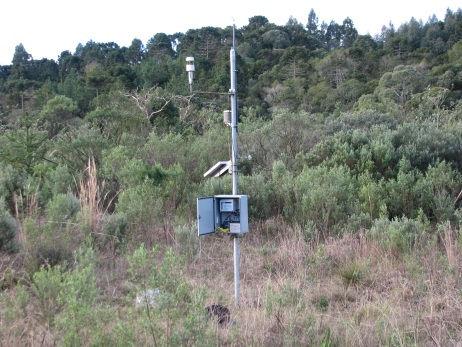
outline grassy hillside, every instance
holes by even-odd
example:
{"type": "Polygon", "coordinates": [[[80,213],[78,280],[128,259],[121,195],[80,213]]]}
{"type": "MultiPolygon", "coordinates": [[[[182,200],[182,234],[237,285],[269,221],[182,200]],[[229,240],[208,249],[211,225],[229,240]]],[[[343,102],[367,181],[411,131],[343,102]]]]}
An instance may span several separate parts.
{"type": "Polygon", "coordinates": [[[462,338],[462,318],[460,305],[462,193],[462,10],[422,23],[413,19],[398,28],[385,27],[380,36],[359,35],[351,20],[319,24],[312,10],[305,25],[292,19],[284,26],[276,26],[260,15],[249,19],[249,24],[238,29],[240,190],[249,196],[251,232],[242,240],[242,305],[233,306],[232,243],[227,235],[196,237],[195,197],[231,192],[231,177],[205,180],[202,175],[212,164],[229,157],[229,129],[222,124],[222,110],[228,108],[228,96],[201,92],[228,92],[228,55],[231,29],[208,27],[170,35],[158,33],[145,45],[136,38],[128,48],[112,43],[88,42],[54,60],[34,60],[22,45],[17,45],[11,66],[0,66],[0,335],[3,345],[325,345],[457,345],[462,338]],[[207,319],[205,306],[219,304],[230,308],[231,323],[224,326],[207,319]],[[189,94],[183,58],[195,55],[197,75],[194,93],[189,94]],[[151,290],[152,304],[143,303],[142,293],[151,290]]]}

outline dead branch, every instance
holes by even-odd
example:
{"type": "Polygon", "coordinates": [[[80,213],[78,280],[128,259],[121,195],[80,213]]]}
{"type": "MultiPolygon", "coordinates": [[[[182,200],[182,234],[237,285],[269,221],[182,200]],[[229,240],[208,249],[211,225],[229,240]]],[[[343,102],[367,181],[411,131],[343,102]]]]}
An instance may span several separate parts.
{"type": "Polygon", "coordinates": [[[138,90],[122,94],[126,97],[130,98],[140,110],[148,121],[151,121],[154,117],[163,112],[170,103],[175,101],[180,103],[186,105],[186,109],[189,110],[192,98],[195,96],[193,94],[186,96],[170,94],[166,94],[160,95],[158,87],[154,87],[149,89],[140,91],[138,90]],[[161,101],[161,106],[154,110],[150,108],[152,101],[161,101]]]}

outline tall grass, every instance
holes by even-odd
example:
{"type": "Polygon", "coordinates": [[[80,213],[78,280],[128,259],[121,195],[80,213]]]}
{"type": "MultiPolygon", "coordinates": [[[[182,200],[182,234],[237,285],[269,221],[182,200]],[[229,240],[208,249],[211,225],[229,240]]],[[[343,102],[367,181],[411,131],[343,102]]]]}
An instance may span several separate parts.
{"type": "Polygon", "coordinates": [[[97,232],[100,228],[100,222],[104,213],[102,207],[101,188],[98,182],[97,174],[97,170],[94,158],[90,157],[87,162],[87,166],[84,172],[84,178],[80,181],[79,188],[79,197],[81,206],[81,210],[83,214],[84,222],[91,232],[97,232]]]}

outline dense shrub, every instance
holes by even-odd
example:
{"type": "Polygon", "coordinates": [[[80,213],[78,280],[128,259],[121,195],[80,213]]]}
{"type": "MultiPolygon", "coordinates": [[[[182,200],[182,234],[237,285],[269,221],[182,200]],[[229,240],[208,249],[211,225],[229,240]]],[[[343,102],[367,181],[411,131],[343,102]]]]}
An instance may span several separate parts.
{"type": "Polygon", "coordinates": [[[47,210],[48,224],[53,228],[62,228],[76,216],[80,209],[80,202],[73,194],[67,193],[69,194],[58,194],[49,202],[47,206],[47,210]]]}
{"type": "Polygon", "coordinates": [[[286,110],[278,110],[273,116],[272,121],[264,121],[260,119],[249,118],[245,120],[241,127],[240,136],[240,145],[241,157],[251,156],[251,165],[253,171],[265,171],[269,172],[274,161],[282,160],[287,167],[291,170],[299,168],[299,161],[298,154],[307,152],[317,144],[322,136],[324,126],[321,118],[315,115],[302,112],[290,112],[286,110]]]}
{"type": "Polygon", "coordinates": [[[360,176],[358,180],[359,186],[358,196],[362,212],[367,214],[371,221],[379,217],[384,214],[388,216],[387,207],[390,201],[388,198],[386,188],[386,181],[383,179],[377,181],[372,178],[370,174],[366,174],[360,176]]]}
{"type": "Polygon", "coordinates": [[[171,345],[186,344],[190,345],[197,344],[204,344],[208,339],[204,306],[205,293],[199,288],[192,288],[190,284],[186,282],[181,270],[179,257],[169,250],[162,256],[160,263],[156,262],[157,251],[146,249],[143,244],[128,257],[129,267],[129,279],[134,286],[131,295],[144,292],[148,289],[158,289],[159,293],[155,304],[147,302],[136,312],[134,312],[132,322],[133,329],[144,334],[147,340],[147,344],[171,345]],[[169,322],[167,326],[163,322],[169,322]]]}
{"type": "Polygon", "coordinates": [[[349,217],[358,211],[357,182],[348,169],[344,167],[335,167],[331,169],[324,166],[310,168],[305,168],[301,174],[295,180],[295,191],[294,218],[299,224],[304,225],[310,220],[315,223],[316,227],[326,235],[330,233],[339,232],[342,225],[348,222],[349,217]]]}
{"type": "Polygon", "coordinates": [[[102,335],[98,331],[103,323],[102,307],[97,304],[98,292],[96,281],[94,253],[91,248],[82,248],[75,254],[75,267],[68,270],[60,266],[44,266],[32,276],[32,291],[36,300],[37,312],[48,325],[57,329],[60,333],[62,345],[80,345],[85,341],[89,341],[102,335]]]}
{"type": "Polygon", "coordinates": [[[282,161],[278,160],[273,163],[271,177],[272,188],[274,193],[272,204],[273,204],[273,208],[278,215],[293,216],[293,208],[295,199],[294,194],[294,184],[293,173],[287,169],[286,165],[282,161]]]}
{"type": "Polygon", "coordinates": [[[459,169],[462,168],[462,161],[459,154],[462,147],[462,142],[460,138],[461,129],[460,124],[450,126],[446,128],[436,127],[432,122],[422,123],[406,123],[399,127],[393,136],[393,142],[398,154],[402,158],[404,157],[409,159],[412,166],[424,171],[429,165],[433,165],[442,160],[449,162],[459,169]]]}
{"type": "Polygon", "coordinates": [[[267,179],[261,174],[257,174],[249,176],[240,176],[240,191],[249,196],[249,213],[251,218],[260,219],[267,219],[274,215],[276,211],[276,203],[272,186],[271,181],[267,179]]]}
{"type": "Polygon", "coordinates": [[[0,162],[0,199],[4,199],[5,203],[9,203],[12,202],[12,197],[13,193],[22,187],[24,183],[25,179],[24,175],[21,171],[17,170],[10,165],[0,162]]]}
{"type": "Polygon", "coordinates": [[[0,197],[0,250],[9,251],[14,251],[17,247],[15,241],[17,226],[15,219],[9,214],[5,207],[4,201],[0,197]]]}
{"type": "Polygon", "coordinates": [[[70,192],[75,186],[78,181],[77,177],[72,174],[67,165],[58,165],[54,170],[50,171],[47,175],[45,184],[48,188],[50,190],[51,196],[55,196],[59,194],[64,194],[70,192]]]}
{"type": "Polygon", "coordinates": [[[406,217],[392,219],[382,218],[375,220],[373,225],[370,231],[370,235],[381,242],[386,247],[399,252],[408,252],[414,247],[419,240],[429,229],[428,221],[420,215],[418,219],[410,219],[406,217]]]}
{"type": "Polygon", "coordinates": [[[116,209],[117,212],[125,214],[129,223],[138,225],[134,227],[145,227],[159,223],[159,217],[161,213],[162,204],[159,189],[148,183],[144,183],[140,185],[126,189],[120,194],[116,209]]]}
{"type": "Polygon", "coordinates": [[[35,244],[29,246],[28,252],[29,252],[27,257],[28,269],[31,273],[43,266],[55,266],[59,265],[64,268],[72,262],[72,252],[69,248],[65,240],[61,239],[52,239],[48,237],[36,239],[35,244]]]}
{"type": "Polygon", "coordinates": [[[456,199],[461,189],[461,177],[460,173],[452,169],[448,163],[444,162],[440,162],[434,166],[430,166],[424,176],[416,185],[421,192],[419,198],[420,208],[422,208],[428,218],[438,223],[455,220],[456,199]]]}
{"type": "Polygon", "coordinates": [[[104,216],[102,223],[103,224],[102,228],[102,232],[106,241],[109,242],[113,242],[117,245],[124,242],[126,240],[126,236],[128,225],[127,218],[122,214],[110,214],[104,216]]]}

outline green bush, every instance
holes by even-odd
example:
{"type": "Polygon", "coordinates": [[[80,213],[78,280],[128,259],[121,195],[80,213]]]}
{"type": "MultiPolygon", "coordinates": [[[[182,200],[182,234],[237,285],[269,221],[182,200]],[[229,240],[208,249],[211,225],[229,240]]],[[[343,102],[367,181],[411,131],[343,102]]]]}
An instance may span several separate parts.
{"type": "Polygon", "coordinates": [[[138,226],[144,230],[148,227],[163,225],[168,224],[174,218],[171,214],[175,213],[179,214],[178,210],[189,195],[187,185],[185,173],[180,166],[176,165],[170,168],[166,169],[159,165],[151,166],[146,165],[139,161],[131,161],[137,164],[128,171],[133,172],[133,181],[120,193],[118,201],[116,205],[116,212],[125,214],[130,228],[135,228],[138,226]]]}
{"type": "Polygon", "coordinates": [[[78,182],[69,169],[66,165],[60,165],[53,170],[48,173],[47,177],[47,181],[46,183],[50,191],[52,196],[55,196],[59,194],[63,194],[67,193],[72,190],[72,189],[76,184],[78,182]]]}
{"type": "Polygon", "coordinates": [[[338,273],[342,280],[345,286],[348,287],[352,285],[355,286],[359,285],[364,279],[366,275],[366,265],[355,260],[350,260],[340,266],[338,273]]]}
{"type": "Polygon", "coordinates": [[[416,184],[422,175],[419,171],[411,168],[409,161],[404,159],[400,161],[399,167],[399,171],[396,178],[387,181],[386,188],[389,203],[387,205],[388,211],[390,217],[397,217],[406,216],[410,218],[416,217],[419,207],[418,193],[416,184]]]}
{"type": "Polygon", "coordinates": [[[67,223],[71,222],[76,215],[80,209],[80,203],[78,199],[72,194],[68,193],[69,194],[58,194],[48,203],[47,208],[47,214],[48,224],[52,229],[65,227],[67,223]]]}
{"type": "Polygon", "coordinates": [[[63,276],[64,274],[63,269],[59,266],[50,266],[46,267],[43,267],[32,276],[32,291],[37,301],[39,315],[46,321],[49,326],[54,326],[54,319],[56,315],[61,309],[61,305],[59,301],[59,296],[62,289],[63,276]]]}
{"type": "Polygon", "coordinates": [[[399,157],[402,158],[408,158],[412,167],[425,171],[431,165],[435,165],[440,161],[445,161],[452,164],[452,166],[458,169],[462,169],[462,158],[460,154],[460,149],[462,145],[461,135],[462,131],[460,123],[454,124],[449,124],[445,127],[436,127],[434,123],[430,122],[416,122],[414,123],[406,123],[400,126],[394,134],[393,141],[399,157]]]}
{"type": "Polygon", "coordinates": [[[31,271],[34,271],[42,266],[55,266],[60,265],[64,268],[72,263],[72,252],[68,243],[64,239],[48,236],[36,240],[34,244],[30,247],[28,256],[29,258],[29,266],[31,271]]]}
{"type": "Polygon", "coordinates": [[[171,167],[178,163],[188,176],[188,181],[195,183],[201,182],[206,171],[219,160],[224,160],[229,157],[228,148],[229,139],[228,130],[215,120],[220,120],[220,116],[212,112],[208,112],[208,116],[213,116],[208,120],[215,123],[201,136],[191,136],[188,134],[176,134],[168,133],[164,135],[160,135],[156,132],[152,132],[147,143],[141,151],[141,155],[146,162],[153,163],[157,163],[165,167],[171,167]]]}
{"type": "Polygon", "coordinates": [[[109,141],[105,138],[99,129],[95,127],[91,127],[87,124],[83,124],[78,127],[71,127],[68,131],[59,133],[54,142],[54,147],[53,156],[54,160],[61,164],[68,166],[70,172],[79,172],[88,165],[89,158],[94,158],[96,163],[101,163],[102,152],[109,147],[109,141]]]}
{"type": "Polygon", "coordinates": [[[293,207],[295,211],[295,220],[301,225],[305,225],[309,219],[314,223],[316,228],[320,230],[325,236],[332,233],[338,233],[341,229],[348,221],[350,216],[358,212],[357,182],[348,169],[344,167],[335,167],[331,169],[324,166],[310,168],[305,168],[301,174],[295,180],[295,186],[294,190],[295,200],[293,207]]]}
{"type": "Polygon", "coordinates": [[[12,195],[14,191],[23,186],[25,179],[24,175],[18,170],[14,169],[11,165],[0,162],[0,199],[4,199],[8,203],[11,201],[12,195]]]}
{"type": "Polygon", "coordinates": [[[376,183],[375,188],[379,187],[382,195],[384,188],[388,197],[382,199],[386,204],[390,217],[397,217],[406,216],[409,218],[416,218],[421,209],[431,221],[442,222],[454,219],[455,206],[454,201],[460,190],[460,174],[451,168],[448,163],[442,162],[435,165],[430,165],[424,174],[416,169],[412,169],[409,161],[404,159],[400,161],[397,177],[386,182],[376,183]]]}
{"type": "Polygon", "coordinates": [[[17,248],[15,241],[17,226],[17,224],[15,220],[9,213],[6,209],[3,201],[0,197],[0,250],[9,251],[15,251],[17,248]]]}
{"type": "Polygon", "coordinates": [[[39,206],[42,206],[49,202],[53,196],[70,192],[75,188],[78,181],[78,173],[74,176],[66,165],[59,165],[57,166],[47,162],[43,162],[34,166],[33,171],[33,175],[30,175],[24,185],[24,193],[30,196],[34,195],[37,199],[39,206]]]}
{"type": "Polygon", "coordinates": [[[273,192],[273,204],[275,209],[274,213],[278,215],[284,215],[287,217],[293,216],[293,209],[292,209],[294,198],[293,194],[294,190],[293,185],[293,174],[288,170],[286,166],[281,160],[278,160],[273,163],[271,175],[271,185],[273,192]]]}
{"type": "Polygon", "coordinates": [[[419,240],[429,229],[428,221],[422,215],[417,219],[410,219],[406,217],[390,219],[382,218],[375,220],[373,225],[369,232],[372,237],[378,240],[387,248],[401,252],[407,252],[413,249],[413,248],[419,240]]]}
{"type": "Polygon", "coordinates": [[[102,232],[107,242],[115,242],[117,245],[122,243],[126,240],[126,236],[128,227],[127,217],[123,214],[119,214],[115,214],[105,215],[103,218],[103,223],[102,232]]]}
{"type": "Polygon", "coordinates": [[[256,174],[251,176],[239,176],[240,184],[240,191],[249,196],[249,214],[250,218],[261,219],[267,219],[276,214],[276,202],[274,196],[271,180],[266,179],[262,174],[256,174]]]}
{"type": "Polygon", "coordinates": [[[101,170],[104,178],[109,179],[116,179],[122,169],[130,159],[133,154],[131,150],[125,146],[120,145],[103,151],[103,160],[101,170]]]}
{"type": "Polygon", "coordinates": [[[134,286],[134,291],[131,293],[132,297],[149,289],[157,289],[159,293],[155,306],[147,304],[136,311],[131,318],[135,330],[139,332],[139,337],[144,336],[147,340],[141,344],[156,345],[202,345],[210,343],[206,323],[206,317],[204,307],[205,296],[203,291],[193,287],[183,278],[180,259],[170,249],[163,255],[160,262],[155,261],[158,256],[156,250],[149,251],[142,245],[132,254],[128,257],[130,281],[134,286]]]}
{"type": "Polygon", "coordinates": [[[101,323],[98,314],[101,309],[97,301],[99,293],[96,282],[95,263],[95,255],[93,249],[87,246],[80,249],[76,252],[75,259],[76,266],[70,271],[63,274],[62,289],[58,295],[58,302],[63,307],[55,319],[57,327],[62,334],[62,344],[75,346],[84,344],[86,339],[91,341],[93,333],[101,329],[101,323]]]}
{"type": "Polygon", "coordinates": [[[148,182],[143,182],[145,183],[125,189],[119,196],[119,199],[116,206],[116,212],[126,216],[129,229],[134,230],[146,230],[146,228],[162,224],[163,200],[161,188],[155,186],[148,182]]]}
{"type": "Polygon", "coordinates": [[[461,189],[461,174],[453,169],[447,162],[441,162],[434,166],[430,166],[418,185],[422,187],[419,191],[425,191],[427,196],[421,195],[422,198],[421,205],[427,216],[438,223],[455,220],[455,204],[454,202],[461,189]]]}
{"type": "Polygon", "coordinates": [[[320,295],[319,297],[315,297],[313,300],[313,303],[318,310],[322,312],[326,312],[328,310],[329,306],[329,298],[324,295],[320,295]]]}
{"type": "Polygon", "coordinates": [[[360,203],[361,211],[369,216],[371,221],[375,219],[380,217],[383,213],[387,211],[388,199],[387,197],[386,184],[384,180],[376,181],[368,174],[366,174],[359,177],[358,181],[360,187],[358,193],[360,203]]]}
{"type": "Polygon", "coordinates": [[[227,175],[220,178],[213,178],[207,179],[202,182],[197,187],[198,195],[203,196],[209,196],[223,194],[230,194],[232,191],[232,182],[231,175],[227,175]]]}
{"type": "Polygon", "coordinates": [[[75,235],[74,229],[67,228],[62,230],[56,229],[56,225],[52,224],[47,224],[41,225],[38,219],[32,217],[28,217],[23,220],[22,225],[23,231],[26,237],[26,243],[24,244],[25,254],[24,265],[28,273],[33,274],[42,267],[56,266],[59,265],[64,269],[68,267],[72,263],[73,257],[73,249],[78,248],[78,239],[74,237],[75,235]]]}
{"type": "Polygon", "coordinates": [[[96,285],[95,262],[93,250],[89,247],[80,248],[76,254],[73,268],[67,270],[60,266],[44,266],[32,276],[32,291],[36,300],[36,311],[56,333],[62,345],[71,346],[92,344],[93,338],[100,339],[102,335],[100,331],[104,323],[100,316],[104,309],[98,302],[98,290],[96,285]]]}

